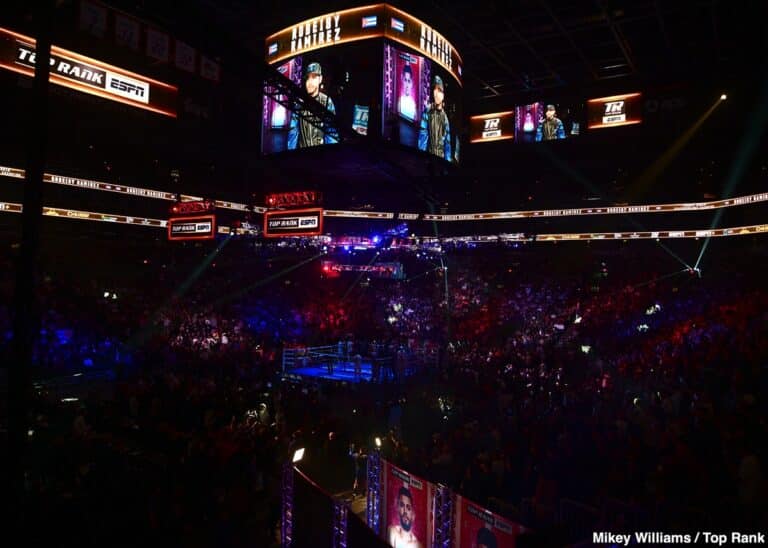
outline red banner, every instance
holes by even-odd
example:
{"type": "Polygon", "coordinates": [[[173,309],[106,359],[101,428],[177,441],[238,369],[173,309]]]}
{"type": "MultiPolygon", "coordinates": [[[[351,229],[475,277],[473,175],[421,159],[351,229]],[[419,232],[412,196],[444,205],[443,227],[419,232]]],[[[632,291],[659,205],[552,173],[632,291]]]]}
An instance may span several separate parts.
{"type": "Polygon", "coordinates": [[[432,535],[433,527],[430,509],[430,505],[434,492],[434,485],[412,475],[394,466],[390,462],[383,461],[383,469],[382,534],[384,538],[392,547],[425,548],[432,545],[432,535]]]}
{"type": "Polygon", "coordinates": [[[460,496],[456,496],[454,544],[463,548],[514,548],[516,544],[516,537],[526,530],[520,525],[509,521],[483,508],[460,496]]]}

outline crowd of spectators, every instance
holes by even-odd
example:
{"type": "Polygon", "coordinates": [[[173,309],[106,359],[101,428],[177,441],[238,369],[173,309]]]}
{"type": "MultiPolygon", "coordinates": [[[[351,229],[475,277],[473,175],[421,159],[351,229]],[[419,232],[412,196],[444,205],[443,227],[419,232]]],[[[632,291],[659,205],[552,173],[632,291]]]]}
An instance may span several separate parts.
{"type": "MultiPolygon", "coordinates": [[[[306,444],[325,459],[341,463],[327,480],[334,488],[353,487],[346,443],[366,448],[376,434],[384,438],[383,454],[412,472],[441,483],[530,526],[544,528],[557,521],[563,499],[602,509],[610,500],[645,522],[681,526],[703,521],[752,527],[765,517],[766,378],[768,294],[750,255],[702,273],[620,249],[571,262],[536,246],[514,251],[496,248],[456,251],[440,265],[427,261],[406,281],[323,278],[315,262],[285,273],[302,258],[294,251],[245,259],[235,246],[218,254],[203,273],[190,277],[201,258],[142,259],[135,273],[83,282],[49,270],[41,284],[42,327],[35,351],[37,377],[73,375],[104,368],[120,369],[108,398],[87,386],[74,402],[42,389],[35,399],[30,487],[37,510],[79,518],[61,526],[96,545],[120,529],[126,544],[159,535],[205,546],[214,536],[233,546],[274,542],[280,465],[292,448],[306,444]],[[383,342],[396,348],[432,347],[441,359],[398,383],[347,385],[280,382],[280,349],[289,345],[332,344],[342,339],[383,342]]],[[[8,307],[1,316],[4,352],[8,352],[8,307]]],[[[321,456],[306,466],[322,476],[321,456]]],[[[10,280],[3,280],[4,297],[10,296],[10,280]]]]}

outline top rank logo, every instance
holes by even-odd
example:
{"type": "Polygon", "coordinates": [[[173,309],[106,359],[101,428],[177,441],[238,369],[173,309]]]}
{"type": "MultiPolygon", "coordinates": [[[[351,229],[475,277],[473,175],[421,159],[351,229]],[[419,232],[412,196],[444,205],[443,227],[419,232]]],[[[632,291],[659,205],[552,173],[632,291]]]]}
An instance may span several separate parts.
{"type": "Polygon", "coordinates": [[[501,137],[502,134],[500,126],[501,118],[493,118],[484,120],[484,126],[482,134],[482,138],[486,139],[488,138],[501,137]]]}
{"type": "Polygon", "coordinates": [[[609,115],[622,114],[624,109],[625,101],[617,101],[613,102],[607,102],[605,105],[605,115],[609,115]]]}
{"type": "MultiPolygon", "coordinates": [[[[51,74],[63,77],[89,86],[107,91],[113,95],[124,97],[141,103],[148,104],[149,100],[150,87],[148,83],[115,72],[104,70],[88,64],[79,62],[66,57],[51,55],[50,60],[51,74]]],[[[17,42],[16,64],[34,68],[36,64],[36,53],[35,48],[22,42],[17,42]]]]}
{"type": "Polygon", "coordinates": [[[336,43],[341,40],[340,14],[334,14],[311,20],[293,27],[291,33],[291,42],[290,53],[297,53],[303,50],[336,43]]]}
{"type": "MultiPolygon", "coordinates": [[[[106,71],[97,68],[86,64],[77,62],[69,59],[61,58],[51,55],[50,60],[51,73],[61,76],[99,88],[105,88],[106,75],[106,71]]],[[[17,41],[17,48],[16,63],[22,65],[34,68],[36,61],[35,47],[17,41]]]]}
{"type": "Polygon", "coordinates": [[[605,107],[604,114],[602,118],[602,123],[605,124],[620,123],[626,121],[625,105],[625,101],[620,101],[605,102],[605,107]]]}

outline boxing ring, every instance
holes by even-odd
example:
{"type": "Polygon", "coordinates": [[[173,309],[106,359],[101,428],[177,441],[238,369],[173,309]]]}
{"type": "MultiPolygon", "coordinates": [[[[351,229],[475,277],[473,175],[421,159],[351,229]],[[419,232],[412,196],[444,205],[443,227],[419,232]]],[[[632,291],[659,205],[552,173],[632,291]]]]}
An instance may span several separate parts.
{"type": "Polygon", "coordinates": [[[374,358],[369,356],[363,357],[356,354],[350,354],[345,350],[345,346],[339,344],[313,347],[284,348],[282,358],[282,371],[284,375],[297,375],[303,377],[316,378],[340,382],[385,382],[394,378],[391,358],[374,358]]]}

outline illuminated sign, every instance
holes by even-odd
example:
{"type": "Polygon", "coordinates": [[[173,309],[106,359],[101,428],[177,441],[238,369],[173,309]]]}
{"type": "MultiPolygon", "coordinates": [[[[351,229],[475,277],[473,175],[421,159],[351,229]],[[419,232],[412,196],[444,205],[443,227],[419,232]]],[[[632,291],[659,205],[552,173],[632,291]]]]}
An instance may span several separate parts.
{"type": "MultiPolygon", "coordinates": [[[[768,224],[755,225],[728,228],[675,231],[622,232],[610,233],[571,233],[525,234],[521,233],[477,236],[450,237],[444,238],[430,237],[398,239],[393,240],[392,247],[416,248],[420,241],[425,245],[436,245],[452,243],[487,243],[510,242],[553,241],[610,240],[687,238],[722,237],[768,234],[768,224]]],[[[205,233],[210,225],[212,233],[217,230],[214,216],[209,216],[198,219],[186,217],[167,221],[156,219],[109,214],[50,207],[45,206],[43,210],[43,216],[134,225],[167,229],[171,223],[190,223],[195,220],[194,227],[177,228],[175,233],[205,233]],[[204,221],[212,219],[213,225],[204,221]]],[[[22,204],[9,202],[0,202],[0,213],[22,213],[22,204]]],[[[256,228],[251,225],[247,228],[239,227],[218,227],[219,233],[230,234],[234,230],[237,234],[254,233],[256,228]]],[[[298,212],[268,212],[267,215],[291,215],[298,212]]],[[[287,236],[300,236],[313,234],[273,234],[272,237],[287,236]]],[[[326,237],[316,239],[329,246],[333,242],[326,237]]],[[[320,224],[322,229],[322,213],[320,209],[303,211],[314,211],[321,215],[320,224]]],[[[184,239],[183,236],[171,239],[184,239]]],[[[214,236],[204,236],[201,238],[210,238],[214,236]]]]}
{"type": "Polygon", "coordinates": [[[513,139],[514,135],[514,111],[504,112],[473,116],[470,119],[470,142],[474,143],[513,139]]]}
{"type": "Polygon", "coordinates": [[[289,207],[316,205],[322,203],[322,193],[314,191],[296,191],[298,192],[275,193],[266,195],[266,201],[268,208],[289,207]]]}
{"type": "Polygon", "coordinates": [[[631,93],[629,94],[619,95],[587,100],[588,110],[588,129],[611,127],[638,124],[642,122],[642,116],[641,93],[631,93]]]}
{"type": "Polygon", "coordinates": [[[205,215],[207,216],[173,218],[168,220],[167,227],[169,240],[189,240],[212,239],[215,237],[216,229],[216,219],[214,215],[205,215]]]}
{"type": "Polygon", "coordinates": [[[322,48],[366,39],[384,37],[413,48],[440,65],[449,72],[461,83],[462,61],[458,53],[449,41],[429,25],[402,11],[386,4],[378,4],[326,14],[309,19],[282,30],[268,37],[265,43],[266,61],[271,64],[278,63],[297,55],[322,48]]]}
{"type": "Polygon", "coordinates": [[[330,274],[346,272],[350,272],[365,273],[376,278],[391,279],[405,279],[405,271],[402,263],[397,262],[393,262],[369,264],[341,264],[334,261],[322,261],[322,270],[324,274],[330,274]]]}
{"type": "Polygon", "coordinates": [[[216,206],[214,200],[200,200],[196,201],[178,202],[173,204],[169,209],[172,215],[188,215],[206,213],[212,213],[215,209],[216,206]]]}
{"type": "Polygon", "coordinates": [[[354,105],[353,122],[352,126],[353,130],[362,135],[367,135],[369,112],[369,106],[354,105]]]}
{"type": "MultiPolygon", "coordinates": [[[[172,117],[176,117],[177,88],[175,87],[55,46],[51,46],[50,65],[50,82],[72,89],[172,117]]],[[[29,76],[34,76],[34,69],[36,61],[35,40],[31,38],[0,27],[0,67],[29,76]]]]}
{"type": "Polygon", "coordinates": [[[264,237],[303,236],[314,236],[322,234],[323,218],[323,212],[321,208],[287,211],[267,211],[264,216],[264,237]]]}

